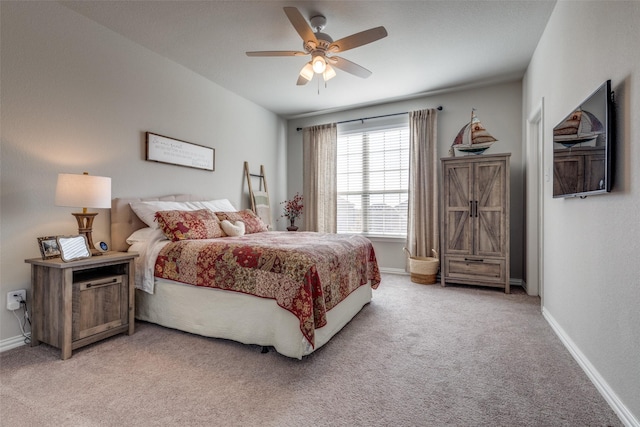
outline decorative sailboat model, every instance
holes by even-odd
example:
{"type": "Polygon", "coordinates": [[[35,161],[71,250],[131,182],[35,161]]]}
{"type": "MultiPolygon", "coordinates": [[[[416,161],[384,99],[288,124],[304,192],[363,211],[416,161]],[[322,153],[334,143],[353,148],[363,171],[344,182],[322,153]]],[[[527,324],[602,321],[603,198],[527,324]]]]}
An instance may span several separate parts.
{"type": "Polygon", "coordinates": [[[497,140],[485,129],[483,125],[477,117],[475,113],[475,109],[472,109],[471,117],[471,121],[462,128],[455,138],[450,151],[451,156],[455,156],[455,152],[454,147],[460,151],[475,154],[481,154],[493,144],[497,140]]]}

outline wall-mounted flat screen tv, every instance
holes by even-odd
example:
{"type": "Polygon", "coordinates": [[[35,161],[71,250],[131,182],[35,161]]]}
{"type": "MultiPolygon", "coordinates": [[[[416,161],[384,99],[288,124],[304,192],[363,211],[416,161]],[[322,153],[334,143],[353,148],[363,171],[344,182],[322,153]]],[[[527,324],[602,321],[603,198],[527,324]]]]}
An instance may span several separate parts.
{"type": "Polygon", "coordinates": [[[610,192],[613,184],[613,146],[615,141],[614,128],[614,112],[611,88],[611,81],[607,80],[591,95],[553,128],[553,198],[570,197],[585,197],[590,195],[610,192]]]}

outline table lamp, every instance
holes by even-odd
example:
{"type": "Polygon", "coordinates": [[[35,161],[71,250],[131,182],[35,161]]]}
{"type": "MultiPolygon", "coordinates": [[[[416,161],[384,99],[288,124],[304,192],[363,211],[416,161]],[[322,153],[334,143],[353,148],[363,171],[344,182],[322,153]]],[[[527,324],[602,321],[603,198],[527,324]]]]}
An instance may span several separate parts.
{"type": "Polygon", "coordinates": [[[111,208],[111,178],[107,177],[91,176],[86,171],[82,175],[78,174],[58,174],[56,189],[55,202],[55,206],[78,207],[82,207],[82,213],[72,213],[76,218],[78,225],[78,232],[86,236],[92,255],[100,255],[101,252],[95,249],[92,238],[92,227],[94,218],[98,213],[91,213],[87,212],[87,208],[102,208],[106,209],[111,208]]]}

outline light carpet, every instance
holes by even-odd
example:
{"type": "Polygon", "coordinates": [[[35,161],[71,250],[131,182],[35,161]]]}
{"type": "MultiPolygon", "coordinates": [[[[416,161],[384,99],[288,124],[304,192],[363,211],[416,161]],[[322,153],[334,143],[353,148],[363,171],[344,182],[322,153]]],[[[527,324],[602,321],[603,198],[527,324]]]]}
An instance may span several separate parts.
{"type": "Polygon", "coordinates": [[[193,335],[138,321],[135,335],[120,335],[75,351],[71,359],[60,361],[58,350],[46,345],[17,348],[0,354],[0,378],[1,382],[0,425],[5,426],[302,426],[618,426],[623,425],[550,328],[540,313],[540,299],[528,296],[518,287],[509,296],[498,290],[458,286],[420,285],[411,283],[407,276],[385,274],[374,298],[344,329],[322,348],[301,360],[289,359],[272,351],[263,355],[260,347],[193,335]]]}

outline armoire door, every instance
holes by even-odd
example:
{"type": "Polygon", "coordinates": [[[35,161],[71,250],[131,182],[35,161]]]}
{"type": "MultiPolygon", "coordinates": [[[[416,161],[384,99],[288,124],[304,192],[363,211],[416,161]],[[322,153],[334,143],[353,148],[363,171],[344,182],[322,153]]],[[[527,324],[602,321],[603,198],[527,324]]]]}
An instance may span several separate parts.
{"type": "Polygon", "coordinates": [[[473,164],[472,225],[474,249],[473,254],[480,256],[505,256],[506,216],[505,196],[506,188],[504,166],[504,161],[492,161],[490,162],[479,162],[473,164]]]}
{"type": "Polygon", "coordinates": [[[443,177],[444,175],[444,193],[445,197],[443,214],[446,222],[443,252],[450,254],[466,255],[472,253],[473,247],[473,237],[471,228],[472,212],[471,196],[472,188],[472,168],[470,163],[452,163],[444,164],[443,177]]]}

